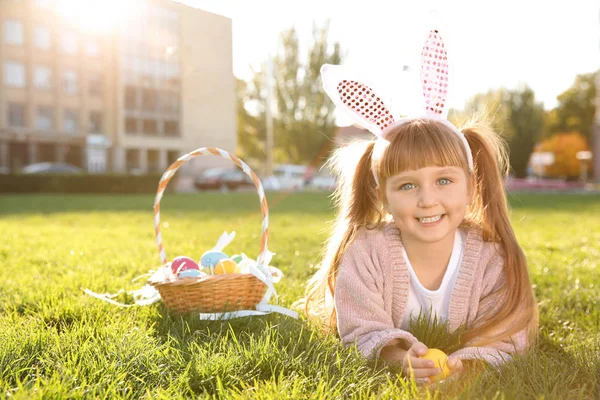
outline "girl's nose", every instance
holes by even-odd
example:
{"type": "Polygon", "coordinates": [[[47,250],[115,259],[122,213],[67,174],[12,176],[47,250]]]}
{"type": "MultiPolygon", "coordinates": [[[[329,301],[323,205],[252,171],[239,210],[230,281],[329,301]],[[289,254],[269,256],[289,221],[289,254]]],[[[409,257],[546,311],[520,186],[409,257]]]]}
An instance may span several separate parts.
{"type": "Polygon", "coordinates": [[[424,187],[419,190],[419,199],[418,206],[424,208],[428,208],[433,207],[438,205],[439,201],[436,191],[433,189],[424,187]]]}

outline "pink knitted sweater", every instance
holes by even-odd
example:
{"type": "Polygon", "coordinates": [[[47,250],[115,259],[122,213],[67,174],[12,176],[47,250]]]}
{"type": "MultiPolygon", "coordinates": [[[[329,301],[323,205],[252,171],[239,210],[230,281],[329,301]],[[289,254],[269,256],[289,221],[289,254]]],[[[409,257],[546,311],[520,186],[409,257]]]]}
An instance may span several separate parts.
{"type": "MultiPolygon", "coordinates": [[[[408,297],[410,275],[402,253],[401,233],[392,222],[379,229],[361,229],[342,257],[335,288],[334,300],[337,313],[338,331],[343,344],[350,345],[356,343],[361,354],[370,359],[378,358],[381,348],[394,339],[403,339],[412,344],[418,340],[412,334],[399,328],[403,319],[408,297]]],[[[493,242],[484,242],[480,227],[468,228],[462,260],[450,300],[448,315],[449,327],[452,331],[469,320],[468,327],[478,323],[478,318],[491,307],[499,309],[503,302],[495,296],[485,297],[499,288],[504,283],[503,260],[498,247],[493,242]]],[[[496,366],[511,358],[510,354],[527,348],[527,334],[524,330],[504,341],[493,343],[484,347],[471,347],[468,342],[465,347],[448,356],[462,359],[483,359],[496,366]]],[[[498,330],[509,329],[509,325],[498,330]]]]}

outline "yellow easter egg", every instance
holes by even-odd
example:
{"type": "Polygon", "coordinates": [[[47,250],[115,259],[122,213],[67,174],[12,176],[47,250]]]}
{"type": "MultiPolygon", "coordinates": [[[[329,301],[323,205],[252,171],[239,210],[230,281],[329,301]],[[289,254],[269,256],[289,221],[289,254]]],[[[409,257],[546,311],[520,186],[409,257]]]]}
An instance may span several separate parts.
{"type": "Polygon", "coordinates": [[[424,355],[419,358],[427,359],[433,361],[435,365],[435,367],[439,368],[443,371],[438,375],[431,377],[433,381],[441,380],[449,376],[451,372],[448,366],[448,357],[443,351],[434,348],[430,348],[425,355],[424,355]]]}
{"type": "Polygon", "coordinates": [[[230,259],[221,259],[216,265],[214,269],[214,273],[217,274],[228,274],[239,273],[238,268],[238,266],[236,262],[230,259]]]}

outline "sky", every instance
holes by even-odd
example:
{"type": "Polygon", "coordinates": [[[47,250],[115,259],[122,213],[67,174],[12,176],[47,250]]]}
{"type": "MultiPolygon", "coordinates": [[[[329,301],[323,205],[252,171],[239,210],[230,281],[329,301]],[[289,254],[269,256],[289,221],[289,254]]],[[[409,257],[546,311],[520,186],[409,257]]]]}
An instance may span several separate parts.
{"type": "Polygon", "coordinates": [[[191,6],[231,18],[233,29],[233,71],[238,78],[247,79],[251,76],[250,66],[258,67],[275,51],[279,32],[293,27],[297,29],[301,46],[308,47],[312,39],[312,23],[330,22],[330,41],[339,41],[345,54],[344,64],[352,69],[377,79],[379,86],[384,86],[402,113],[408,114],[415,110],[419,87],[419,64],[421,47],[433,22],[439,20],[449,54],[451,69],[449,106],[462,109],[466,100],[475,94],[499,87],[514,89],[526,84],[534,90],[536,97],[549,110],[557,105],[556,97],[571,86],[577,74],[592,72],[600,68],[600,0],[539,1],[535,0],[513,0],[391,1],[373,0],[356,2],[331,0],[276,1],[270,0],[178,0],[191,6]],[[402,72],[403,65],[410,67],[408,71],[402,72]]]}

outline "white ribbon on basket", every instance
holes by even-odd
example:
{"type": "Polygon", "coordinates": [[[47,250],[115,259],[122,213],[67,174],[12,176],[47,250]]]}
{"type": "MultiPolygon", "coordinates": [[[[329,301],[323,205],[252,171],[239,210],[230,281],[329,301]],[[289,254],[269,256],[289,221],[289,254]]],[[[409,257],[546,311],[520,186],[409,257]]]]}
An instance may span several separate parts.
{"type": "Polygon", "coordinates": [[[223,320],[251,316],[265,315],[274,312],[279,313],[297,319],[299,314],[292,310],[280,306],[268,304],[272,295],[275,295],[275,298],[278,299],[278,295],[273,285],[274,282],[277,283],[283,274],[280,270],[274,267],[266,267],[259,264],[249,266],[249,273],[261,281],[267,286],[267,290],[261,301],[256,305],[255,310],[240,310],[228,312],[212,313],[199,313],[200,320],[223,320]],[[272,272],[276,272],[276,280],[273,279],[272,272]]]}
{"type": "MultiPolygon", "coordinates": [[[[273,294],[277,300],[278,296],[273,284],[279,281],[283,275],[279,269],[271,266],[266,267],[257,263],[249,266],[248,272],[264,283],[267,287],[267,290],[261,301],[256,305],[255,310],[241,310],[228,312],[212,313],[199,313],[200,320],[224,320],[249,316],[255,316],[264,315],[274,312],[279,313],[297,319],[298,313],[285,307],[269,304],[269,300],[273,294]],[[273,278],[273,272],[275,272],[276,279],[273,278]]],[[[152,304],[161,300],[160,294],[156,288],[148,284],[140,289],[126,293],[134,297],[134,304],[126,304],[115,301],[113,298],[126,291],[122,290],[114,294],[105,293],[103,294],[95,293],[88,289],[84,289],[85,293],[93,297],[117,306],[126,307],[144,306],[152,304]]],[[[263,254],[263,259],[268,264],[273,254],[266,250],[267,254],[263,254]]],[[[154,275],[162,273],[159,269],[154,275]]],[[[147,276],[147,274],[141,276],[147,276]]]]}

